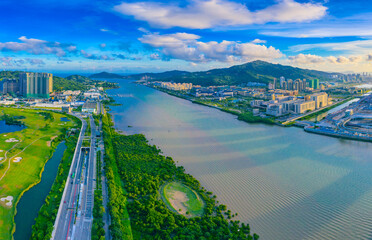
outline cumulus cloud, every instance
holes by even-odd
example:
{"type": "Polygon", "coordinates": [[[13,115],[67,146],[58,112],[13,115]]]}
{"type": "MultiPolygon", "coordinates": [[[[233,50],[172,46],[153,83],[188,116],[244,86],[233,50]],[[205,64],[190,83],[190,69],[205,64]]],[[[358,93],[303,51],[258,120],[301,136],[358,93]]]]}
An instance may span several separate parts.
{"type": "Polygon", "coordinates": [[[280,0],[275,4],[264,9],[255,11],[251,11],[244,5],[236,2],[225,0],[192,0],[187,6],[183,7],[174,4],[154,2],[136,2],[130,3],[124,2],[114,7],[114,10],[124,15],[133,16],[135,19],[147,22],[154,26],[166,28],[175,27],[179,27],[195,29],[203,29],[221,26],[238,26],[254,24],[263,24],[269,22],[277,22],[281,23],[288,22],[301,22],[314,20],[322,18],[326,14],[327,8],[320,4],[314,3],[299,3],[293,0],[280,0]]]}
{"type": "Polygon", "coordinates": [[[229,41],[215,42],[217,41],[204,42],[200,41],[200,36],[194,34],[184,33],[167,34],[161,35],[156,33],[152,33],[143,36],[139,39],[141,42],[159,50],[165,57],[184,60],[194,62],[207,62],[211,61],[232,62],[248,61],[258,59],[272,59],[279,58],[283,55],[281,52],[273,47],[268,47],[250,42],[246,43],[242,43],[234,41],[229,41]]]}
{"type": "Polygon", "coordinates": [[[338,57],[330,56],[326,58],[328,59],[327,60],[332,63],[346,64],[347,63],[357,63],[363,60],[361,56],[353,56],[349,57],[341,56],[338,57]]]}
{"type": "Polygon", "coordinates": [[[255,39],[251,42],[254,43],[258,43],[256,44],[265,43],[268,41],[259,39],[255,39]]]}
{"type": "Polygon", "coordinates": [[[52,54],[60,57],[65,56],[67,52],[72,52],[76,51],[76,46],[69,44],[64,44],[57,42],[51,42],[39,39],[29,38],[23,36],[18,39],[20,42],[6,42],[0,43],[0,51],[7,52],[5,51],[20,52],[26,52],[37,55],[44,54],[52,54]]]}
{"type": "Polygon", "coordinates": [[[358,63],[364,60],[362,56],[351,56],[347,57],[343,56],[337,56],[339,57],[333,56],[323,57],[315,55],[309,54],[300,54],[293,56],[289,56],[288,59],[289,62],[297,65],[316,64],[328,63],[337,64],[343,64],[358,63]]]}
{"type": "Polygon", "coordinates": [[[291,62],[295,64],[302,64],[319,63],[323,63],[325,62],[324,58],[316,55],[308,54],[299,54],[295,56],[289,56],[288,59],[291,62]]]}

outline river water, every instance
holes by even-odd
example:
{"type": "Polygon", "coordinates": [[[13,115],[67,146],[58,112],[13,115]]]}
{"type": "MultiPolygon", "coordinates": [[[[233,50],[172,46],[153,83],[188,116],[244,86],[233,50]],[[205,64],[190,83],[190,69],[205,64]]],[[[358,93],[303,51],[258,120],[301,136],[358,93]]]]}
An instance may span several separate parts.
{"type": "Polygon", "coordinates": [[[250,224],[252,231],[258,233],[263,240],[312,239],[372,239],[372,144],[306,133],[302,129],[293,127],[289,128],[259,124],[250,124],[237,120],[235,116],[215,109],[195,104],[146,87],[134,84],[124,80],[119,80],[121,88],[108,91],[123,106],[112,106],[116,128],[128,133],[144,133],[149,140],[161,148],[165,155],[169,155],[200,181],[202,185],[216,194],[219,201],[234,212],[239,212],[238,219],[250,224]]]}
{"type": "Polygon", "coordinates": [[[58,169],[59,164],[62,158],[64,152],[67,146],[62,141],[57,147],[51,159],[49,159],[45,165],[41,180],[38,184],[34,186],[29,190],[24,193],[17,205],[17,213],[15,217],[16,230],[13,236],[15,240],[21,240],[30,239],[32,231],[32,226],[35,222],[35,218],[36,218],[41,207],[44,203],[47,196],[57,175],[58,169]]]}

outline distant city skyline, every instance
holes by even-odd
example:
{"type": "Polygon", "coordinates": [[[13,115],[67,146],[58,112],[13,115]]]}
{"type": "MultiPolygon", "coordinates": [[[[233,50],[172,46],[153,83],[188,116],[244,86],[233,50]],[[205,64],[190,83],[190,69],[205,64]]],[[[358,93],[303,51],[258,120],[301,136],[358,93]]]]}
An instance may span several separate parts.
{"type": "Polygon", "coordinates": [[[9,70],[46,71],[56,73],[70,72],[91,73],[105,71],[125,74],[144,72],[158,72],[170,70],[202,71],[214,68],[226,67],[255,60],[261,60],[304,68],[333,72],[372,72],[372,7],[367,0],[350,1],[344,0],[265,0],[261,1],[253,0],[192,0],[186,1],[124,0],[65,0],[61,2],[56,0],[1,0],[0,5],[2,12],[0,19],[0,70],[9,70]]]}

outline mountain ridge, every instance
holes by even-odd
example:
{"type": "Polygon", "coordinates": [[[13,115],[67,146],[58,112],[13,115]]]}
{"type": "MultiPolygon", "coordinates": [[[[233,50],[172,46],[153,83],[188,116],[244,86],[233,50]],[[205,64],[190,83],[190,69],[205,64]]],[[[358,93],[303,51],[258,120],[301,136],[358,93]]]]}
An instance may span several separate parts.
{"type": "MultiPolygon", "coordinates": [[[[267,83],[272,82],[274,78],[279,78],[282,76],[293,79],[312,79],[329,80],[333,74],[344,75],[340,73],[330,73],[322,71],[306,69],[284,65],[271,63],[263,61],[257,60],[256,61],[245,63],[240,65],[236,65],[226,68],[211,69],[206,71],[191,72],[174,70],[160,73],[142,73],[125,76],[114,74],[123,79],[148,80],[151,81],[170,81],[183,83],[186,82],[204,86],[213,85],[235,85],[250,82],[254,82],[267,83]]],[[[107,73],[108,77],[112,73],[107,73]]],[[[94,77],[92,74],[90,77],[94,77]]]]}

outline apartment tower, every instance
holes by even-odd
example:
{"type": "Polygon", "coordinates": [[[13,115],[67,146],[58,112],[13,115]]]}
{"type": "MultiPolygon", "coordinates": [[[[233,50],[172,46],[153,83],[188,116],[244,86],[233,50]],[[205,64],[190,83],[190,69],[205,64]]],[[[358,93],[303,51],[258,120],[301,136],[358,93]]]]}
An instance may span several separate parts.
{"type": "Polygon", "coordinates": [[[20,93],[23,97],[30,98],[49,98],[49,94],[53,91],[53,75],[49,73],[40,73],[24,72],[19,74],[20,93]]]}

